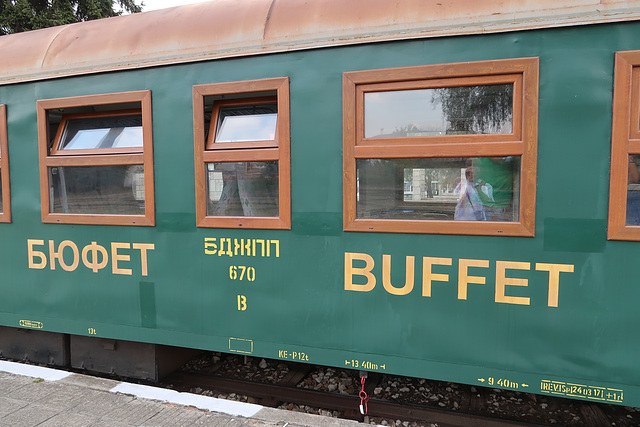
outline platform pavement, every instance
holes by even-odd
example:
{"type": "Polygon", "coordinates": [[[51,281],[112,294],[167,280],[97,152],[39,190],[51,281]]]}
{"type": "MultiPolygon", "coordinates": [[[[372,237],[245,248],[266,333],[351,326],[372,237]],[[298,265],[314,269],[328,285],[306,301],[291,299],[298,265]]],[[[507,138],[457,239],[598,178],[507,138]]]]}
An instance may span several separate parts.
{"type": "Polygon", "coordinates": [[[12,362],[0,361],[0,427],[78,427],[83,426],[104,427],[155,426],[194,426],[227,427],[241,426],[318,427],[330,426],[341,427],[353,427],[365,425],[358,422],[265,407],[253,404],[232,401],[123,382],[12,362]]]}

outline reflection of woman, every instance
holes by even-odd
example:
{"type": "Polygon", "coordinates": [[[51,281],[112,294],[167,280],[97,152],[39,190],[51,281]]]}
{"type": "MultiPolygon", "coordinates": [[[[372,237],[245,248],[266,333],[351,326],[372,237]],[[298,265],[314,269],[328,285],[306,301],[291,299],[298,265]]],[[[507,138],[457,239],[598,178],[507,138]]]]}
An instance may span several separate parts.
{"type": "MultiPolygon", "coordinates": [[[[627,203],[626,224],[631,225],[640,225],[640,191],[628,189],[627,194],[627,203]]],[[[638,184],[640,181],[640,173],[633,157],[630,154],[628,165],[628,184],[638,184]]]]}
{"type": "Polygon", "coordinates": [[[459,185],[458,200],[455,210],[454,217],[455,220],[485,220],[484,209],[477,191],[473,183],[473,171],[472,167],[467,167],[465,171],[465,182],[461,182],[459,185]]]}

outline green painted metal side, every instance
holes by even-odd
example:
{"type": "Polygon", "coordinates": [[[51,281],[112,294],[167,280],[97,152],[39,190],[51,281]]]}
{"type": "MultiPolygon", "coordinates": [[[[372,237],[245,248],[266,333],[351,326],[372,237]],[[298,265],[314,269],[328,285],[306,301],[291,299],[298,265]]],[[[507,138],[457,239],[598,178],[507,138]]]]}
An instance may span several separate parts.
{"type": "Polygon", "coordinates": [[[386,43],[242,58],[0,87],[0,103],[7,104],[13,223],[0,225],[0,269],[0,323],[9,326],[36,326],[48,331],[159,343],[339,366],[640,406],[640,371],[636,363],[639,352],[640,243],[606,241],[614,52],[640,48],[640,22],[476,36],[386,43]],[[344,71],[520,57],[540,57],[538,189],[535,238],[358,233],[342,232],[342,75],[344,71]],[[151,89],[152,93],[157,226],[148,227],[41,224],[36,119],[36,99],[151,89]],[[291,123],[292,231],[197,229],[195,221],[192,85],[283,76],[290,76],[291,123]],[[154,243],[155,249],[148,251],[148,275],[143,277],[140,250],[119,250],[131,259],[117,265],[132,270],[132,275],[113,274],[112,263],[95,273],[81,262],[75,270],[28,267],[28,238],[45,241],[34,248],[50,257],[48,242],[72,241],[81,250],[94,242],[110,250],[111,242],[154,243]],[[377,286],[370,292],[344,291],[344,252],[366,253],[374,258],[377,286]],[[509,276],[529,280],[526,287],[509,287],[509,295],[530,297],[530,305],[495,303],[495,261],[531,262],[530,270],[509,270],[509,276]],[[382,254],[391,255],[391,282],[400,288],[405,282],[405,257],[414,255],[416,284],[407,296],[391,296],[382,286],[382,254]],[[471,274],[486,277],[485,285],[470,285],[467,300],[458,300],[457,269],[459,258],[488,260],[491,267],[470,269],[471,274]],[[257,256],[205,254],[205,238],[219,243],[225,239],[257,239],[257,256]],[[560,274],[559,307],[547,307],[549,273],[535,270],[535,263],[572,264],[575,272],[560,274]],[[434,266],[434,272],[449,275],[449,282],[434,282],[431,298],[422,296],[422,258],[451,257],[453,266],[434,266]],[[255,281],[230,279],[230,266],[255,268],[255,281]],[[261,240],[279,242],[270,244],[270,256],[260,256],[261,240]],[[239,310],[238,295],[246,297],[246,310],[239,310]]]}

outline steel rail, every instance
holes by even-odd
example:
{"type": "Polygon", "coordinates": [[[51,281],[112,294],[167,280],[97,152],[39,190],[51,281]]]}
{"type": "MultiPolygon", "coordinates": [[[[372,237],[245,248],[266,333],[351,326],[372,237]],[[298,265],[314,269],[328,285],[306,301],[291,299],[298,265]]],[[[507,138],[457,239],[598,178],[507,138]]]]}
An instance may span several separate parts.
{"type": "MultiPolygon", "coordinates": [[[[183,391],[196,387],[226,393],[234,393],[248,396],[258,399],[259,403],[271,406],[276,406],[281,403],[290,403],[343,412],[345,418],[362,420],[359,410],[360,398],[355,396],[299,388],[289,385],[269,384],[223,377],[198,373],[176,372],[164,380],[183,391]]],[[[500,419],[482,415],[471,414],[421,406],[395,403],[378,399],[369,399],[367,416],[435,423],[442,427],[524,427],[541,426],[541,424],[500,419]]]]}

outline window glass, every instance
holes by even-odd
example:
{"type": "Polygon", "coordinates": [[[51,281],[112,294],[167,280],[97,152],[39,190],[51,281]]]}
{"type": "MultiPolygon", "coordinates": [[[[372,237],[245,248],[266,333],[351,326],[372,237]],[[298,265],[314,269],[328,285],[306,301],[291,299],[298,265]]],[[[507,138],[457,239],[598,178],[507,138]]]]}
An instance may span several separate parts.
{"type": "Polygon", "coordinates": [[[127,116],[99,117],[71,119],[67,120],[62,138],[61,139],[59,149],[63,150],[86,149],[118,148],[127,147],[143,147],[142,119],[141,115],[129,115],[127,116]]]}
{"type": "Polygon", "coordinates": [[[208,177],[207,182],[208,190],[207,215],[214,216],[277,217],[279,213],[278,200],[278,162],[274,161],[266,162],[243,162],[211,163],[207,164],[208,177]]]}
{"type": "Polygon", "coordinates": [[[277,104],[269,104],[253,105],[237,107],[224,107],[220,109],[218,127],[215,139],[215,143],[236,142],[261,141],[271,141],[275,139],[276,126],[277,120],[277,104]]]}
{"type": "Polygon", "coordinates": [[[376,92],[368,92],[364,94],[364,124],[365,138],[415,137],[468,134],[508,134],[513,132],[513,84],[498,84],[494,85],[483,85],[376,92]]]}
{"type": "Polygon", "coordinates": [[[520,158],[516,156],[503,157],[445,158],[379,159],[357,159],[357,192],[356,217],[372,219],[451,220],[484,221],[518,221],[519,185],[519,168],[520,158]]]}
{"type": "Polygon", "coordinates": [[[144,180],[144,167],[140,165],[119,165],[115,166],[65,167],[53,167],[49,168],[51,188],[51,213],[88,214],[137,215],[143,215],[145,211],[144,180]]]}
{"type": "Polygon", "coordinates": [[[640,155],[628,155],[628,175],[627,196],[626,225],[640,225],[640,173],[639,169],[640,161],[640,155]]]}

